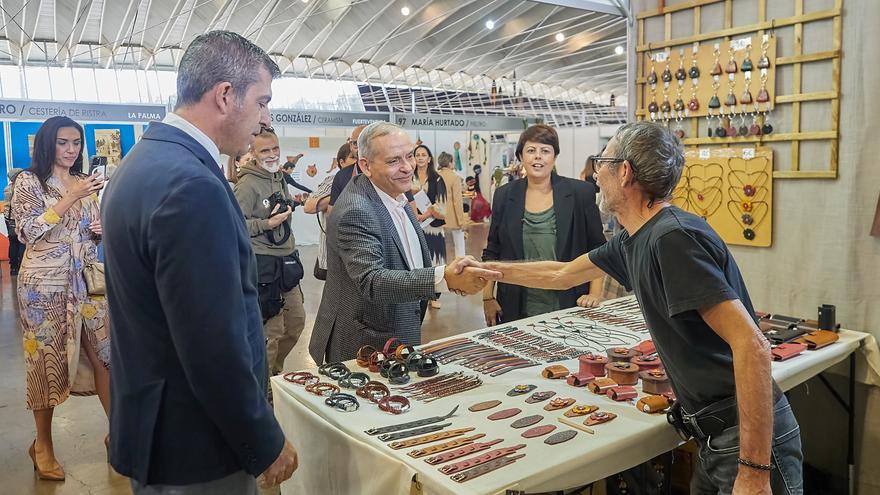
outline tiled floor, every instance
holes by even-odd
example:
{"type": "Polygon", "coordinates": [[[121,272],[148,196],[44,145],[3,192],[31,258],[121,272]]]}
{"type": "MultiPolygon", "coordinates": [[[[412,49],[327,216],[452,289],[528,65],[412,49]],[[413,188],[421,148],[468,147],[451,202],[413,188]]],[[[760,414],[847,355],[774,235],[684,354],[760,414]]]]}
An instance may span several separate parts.
{"type": "MultiPolygon", "coordinates": [[[[23,354],[17,316],[18,308],[14,292],[14,282],[9,278],[7,262],[1,262],[0,267],[2,274],[0,281],[0,436],[2,443],[0,450],[0,494],[17,495],[129,494],[130,490],[127,479],[113,472],[106,462],[106,455],[102,441],[107,429],[107,420],[96,397],[73,397],[55,410],[53,429],[56,454],[66,471],[67,479],[63,482],[37,481],[27,451],[35,432],[32,414],[25,408],[23,354]]],[[[481,299],[479,295],[462,298],[448,294],[441,297],[442,309],[430,310],[423,325],[423,340],[427,341],[483,327],[481,299]]],[[[292,370],[309,367],[314,364],[308,355],[307,346],[313,321],[319,305],[323,284],[307,274],[303,282],[307,318],[306,329],[297,345],[287,359],[287,369],[292,370]]],[[[469,238],[467,253],[479,256],[486,237],[486,227],[480,226],[473,229],[469,238]]],[[[300,249],[306,268],[313,265],[317,250],[313,245],[300,249]]]]}

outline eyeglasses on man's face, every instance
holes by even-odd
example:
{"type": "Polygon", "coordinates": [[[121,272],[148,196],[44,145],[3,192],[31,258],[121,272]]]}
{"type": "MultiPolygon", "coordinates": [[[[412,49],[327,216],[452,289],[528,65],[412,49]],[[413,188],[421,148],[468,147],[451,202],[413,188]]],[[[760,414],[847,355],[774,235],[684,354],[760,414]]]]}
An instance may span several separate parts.
{"type": "Polygon", "coordinates": [[[606,157],[599,155],[594,155],[589,157],[588,156],[588,161],[594,174],[598,173],[599,170],[607,163],[621,163],[627,160],[620,158],[610,157],[606,157]]]}

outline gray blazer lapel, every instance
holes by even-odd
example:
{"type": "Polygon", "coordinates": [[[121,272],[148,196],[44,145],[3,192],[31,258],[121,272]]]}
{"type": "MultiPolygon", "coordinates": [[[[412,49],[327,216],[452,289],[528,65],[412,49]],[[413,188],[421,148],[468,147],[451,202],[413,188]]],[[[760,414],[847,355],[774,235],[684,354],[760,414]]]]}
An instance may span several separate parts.
{"type": "MultiPolygon", "coordinates": [[[[352,180],[362,182],[361,186],[366,195],[373,201],[375,210],[385,232],[389,233],[394,243],[405,266],[412,270],[412,268],[409,264],[399,235],[398,234],[394,221],[391,217],[389,212],[370,181],[365,175],[360,175],[352,180]]],[[[411,209],[406,207],[410,217],[412,216],[411,209]]]]}

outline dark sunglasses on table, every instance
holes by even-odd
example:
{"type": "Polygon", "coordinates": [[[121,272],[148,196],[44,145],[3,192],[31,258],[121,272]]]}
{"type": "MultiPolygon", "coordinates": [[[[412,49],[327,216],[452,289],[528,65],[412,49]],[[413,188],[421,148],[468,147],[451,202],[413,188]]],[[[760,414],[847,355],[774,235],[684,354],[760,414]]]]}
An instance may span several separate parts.
{"type": "MultiPolygon", "coordinates": [[[[599,155],[594,155],[587,158],[592,170],[596,174],[602,167],[604,163],[621,163],[627,160],[626,159],[613,157],[606,157],[599,155]]],[[[634,172],[638,169],[630,162],[631,168],[632,166],[634,172]]]]}

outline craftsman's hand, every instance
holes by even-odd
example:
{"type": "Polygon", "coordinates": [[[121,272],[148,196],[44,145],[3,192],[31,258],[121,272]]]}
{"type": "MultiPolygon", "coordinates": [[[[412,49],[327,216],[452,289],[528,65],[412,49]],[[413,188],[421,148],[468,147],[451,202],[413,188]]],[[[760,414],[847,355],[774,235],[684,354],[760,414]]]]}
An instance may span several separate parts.
{"type": "Polygon", "coordinates": [[[501,280],[503,277],[503,273],[493,268],[492,263],[490,262],[480,262],[470,255],[466,255],[466,256],[458,258],[450,265],[456,267],[456,273],[461,273],[465,267],[471,267],[480,269],[483,274],[481,276],[487,280],[501,280]]]}
{"type": "Polygon", "coordinates": [[[277,227],[289,219],[292,213],[292,209],[288,206],[285,212],[277,213],[280,205],[276,205],[272,211],[268,220],[268,224],[271,229],[273,229],[277,227]]]}
{"type": "Polygon", "coordinates": [[[463,293],[469,295],[475,294],[483,289],[487,280],[494,280],[500,275],[496,272],[478,267],[467,266],[465,258],[458,258],[446,266],[444,277],[447,283],[449,290],[460,294],[463,293]]]}
{"type": "Polygon", "coordinates": [[[593,308],[597,307],[602,303],[601,299],[591,294],[585,294],[580,296],[577,300],[576,304],[581,307],[589,308],[593,308]]]}
{"type": "Polygon", "coordinates": [[[98,236],[102,236],[102,228],[101,221],[98,217],[98,219],[92,220],[89,224],[88,228],[94,235],[98,236]]]}
{"type": "Polygon", "coordinates": [[[491,298],[491,299],[483,301],[483,308],[485,319],[487,326],[494,326],[498,323],[499,319],[502,315],[502,311],[500,305],[495,298],[491,298]]]}
{"type": "Polygon", "coordinates": [[[275,486],[290,478],[298,466],[298,456],[296,450],[289,442],[285,440],[284,446],[278,457],[266,471],[260,475],[259,480],[260,486],[265,489],[275,486]]]}
{"type": "Polygon", "coordinates": [[[770,483],[770,473],[766,471],[762,471],[742,466],[740,466],[733,488],[732,495],[772,495],[770,483]]]}

